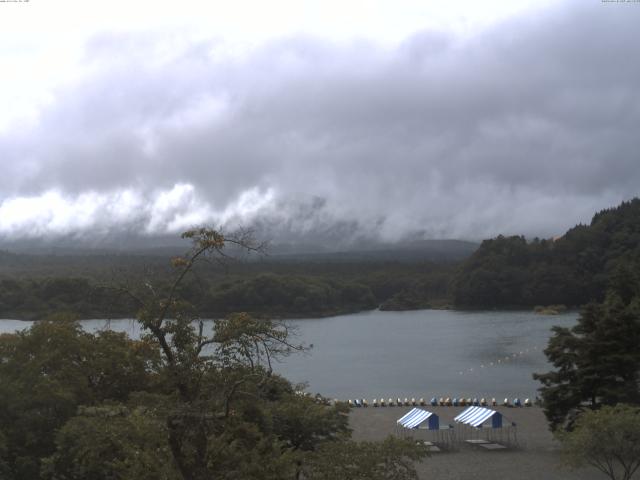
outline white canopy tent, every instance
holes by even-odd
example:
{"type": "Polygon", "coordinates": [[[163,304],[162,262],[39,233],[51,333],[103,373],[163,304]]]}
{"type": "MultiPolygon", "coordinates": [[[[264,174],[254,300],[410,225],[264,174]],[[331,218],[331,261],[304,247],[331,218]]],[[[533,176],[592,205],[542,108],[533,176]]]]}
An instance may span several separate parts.
{"type": "Polygon", "coordinates": [[[482,426],[487,420],[491,419],[491,428],[501,428],[503,418],[501,413],[484,407],[476,406],[472,406],[464,410],[464,411],[454,418],[454,421],[477,428],[482,426]]]}
{"type": "Polygon", "coordinates": [[[407,429],[420,428],[421,424],[427,423],[426,428],[430,430],[435,430],[439,428],[439,419],[437,415],[431,412],[418,408],[414,408],[398,420],[397,419],[397,424],[407,429]]]}
{"type": "MultiPolygon", "coordinates": [[[[406,414],[397,420],[396,427],[401,429],[402,434],[409,430],[418,430],[424,432],[430,436],[427,438],[436,442],[450,443],[452,430],[450,426],[440,427],[439,418],[435,413],[418,408],[413,408],[406,414]]],[[[424,442],[430,445],[434,445],[430,442],[424,442]]]]}
{"type": "Polygon", "coordinates": [[[480,435],[479,431],[491,441],[496,440],[517,443],[516,430],[516,424],[512,422],[505,422],[502,414],[494,410],[479,406],[470,406],[454,418],[454,421],[469,429],[463,432],[472,438],[466,441],[478,441],[473,439],[474,434],[480,435]]]}

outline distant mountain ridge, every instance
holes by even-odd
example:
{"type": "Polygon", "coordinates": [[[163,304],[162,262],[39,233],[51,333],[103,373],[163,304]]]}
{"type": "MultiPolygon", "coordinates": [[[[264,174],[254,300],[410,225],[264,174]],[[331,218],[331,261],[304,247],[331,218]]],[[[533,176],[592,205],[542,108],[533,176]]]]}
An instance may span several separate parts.
{"type": "Polygon", "coordinates": [[[336,251],[313,251],[291,252],[285,247],[275,245],[270,256],[274,260],[285,260],[349,262],[393,261],[408,262],[420,261],[439,262],[459,261],[469,256],[478,248],[479,244],[467,241],[450,239],[436,239],[391,244],[367,245],[362,249],[355,249],[336,251]]]}
{"type": "MultiPolygon", "coordinates": [[[[275,244],[267,246],[264,256],[253,255],[247,259],[259,259],[263,261],[353,262],[371,262],[390,261],[411,262],[415,261],[444,262],[458,261],[471,255],[478,247],[478,243],[460,240],[443,239],[439,240],[426,240],[396,243],[369,243],[360,248],[332,250],[322,246],[306,244],[298,245],[275,244]]],[[[188,243],[161,244],[151,244],[144,248],[137,244],[127,248],[90,247],[85,245],[78,247],[27,242],[22,244],[0,244],[0,273],[3,267],[15,267],[36,265],[41,267],[50,264],[54,266],[67,262],[74,263],[78,261],[105,263],[112,261],[116,263],[132,261],[138,263],[144,259],[151,262],[166,261],[169,257],[184,253],[189,247],[188,243]]]]}

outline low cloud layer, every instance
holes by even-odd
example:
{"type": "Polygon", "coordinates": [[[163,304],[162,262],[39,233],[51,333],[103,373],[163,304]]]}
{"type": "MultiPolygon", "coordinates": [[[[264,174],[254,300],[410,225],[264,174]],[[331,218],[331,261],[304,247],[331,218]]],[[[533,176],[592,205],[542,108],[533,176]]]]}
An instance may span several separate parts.
{"type": "Polygon", "coordinates": [[[143,235],[176,233],[194,224],[255,225],[262,234],[276,241],[295,240],[348,244],[366,239],[392,241],[407,238],[452,238],[479,239],[501,233],[552,236],[579,222],[588,222],[593,212],[637,195],[640,177],[637,128],[640,123],[640,34],[637,29],[640,8],[614,8],[601,3],[570,2],[538,14],[510,19],[470,39],[439,32],[416,32],[395,48],[382,48],[364,40],[337,44],[316,37],[294,36],[279,39],[237,55],[216,39],[178,42],[164,33],[100,33],[86,44],[81,77],[58,88],[33,121],[6,126],[0,133],[3,173],[0,179],[0,236],[10,239],[76,235],[106,236],[116,231],[138,231],[143,235]]]}

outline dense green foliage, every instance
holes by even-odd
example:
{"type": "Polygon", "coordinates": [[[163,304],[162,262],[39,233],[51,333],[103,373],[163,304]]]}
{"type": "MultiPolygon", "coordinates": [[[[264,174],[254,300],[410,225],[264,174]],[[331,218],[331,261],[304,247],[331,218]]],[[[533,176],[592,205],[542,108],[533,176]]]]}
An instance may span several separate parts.
{"type": "Polygon", "coordinates": [[[13,335],[5,334],[0,337],[0,430],[5,438],[3,462],[12,470],[14,479],[37,479],[41,460],[53,452],[55,432],[75,415],[79,405],[94,405],[107,401],[124,403],[132,392],[155,388],[155,372],[160,360],[157,350],[145,341],[135,342],[127,339],[124,335],[108,331],[93,335],[83,332],[79,325],[64,319],[57,318],[52,321],[39,322],[30,329],[13,335]]]}
{"type": "MultiPolygon", "coordinates": [[[[215,283],[202,279],[185,283],[181,288],[181,294],[196,304],[204,316],[222,316],[235,311],[247,311],[261,315],[296,316],[325,315],[363,310],[375,308],[378,304],[370,289],[365,284],[318,277],[266,274],[260,274],[246,278],[232,278],[215,283]]],[[[111,289],[98,285],[86,278],[48,278],[19,280],[9,279],[0,280],[0,316],[8,317],[37,318],[52,311],[72,311],[84,318],[135,316],[136,305],[131,299],[121,295],[111,289]]]]}
{"type": "Polygon", "coordinates": [[[620,266],[612,276],[610,289],[604,302],[599,304],[593,303],[585,307],[576,326],[569,328],[555,327],[545,353],[555,369],[549,373],[533,375],[543,384],[541,391],[545,414],[553,430],[563,426],[571,428],[575,416],[585,409],[596,409],[603,405],[615,405],[619,403],[640,404],[640,280],[637,270],[628,266],[620,266]]]}
{"type": "MultiPolygon", "coordinates": [[[[388,309],[424,308],[448,303],[448,287],[453,269],[453,265],[424,263],[408,264],[399,262],[387,263],[319,263],[254,262],[233,264],[233,272],[224,273],[204,265],[198,265],[196,276],[186,279],[180,286],[180,294],[196,306],[202,315],[210,318],[222,316],[235,311],[247,311],[259,316],[310,317],[355,312],[375,308],[381,304],[388,309]]],[[[138,308],[131,298],[104,286],[113,284],[115,279],[132,284],[143,282],[148,278],[164,279],[172,272],[152,262],[148,268],[135,264],[112,278],[98,270],[87,269],[84,276],[38,276],[36,270],[29,270],[28,275],[0,276],[0,318],[37,319],[54,312],[75,312],[82,318],[134,317],[138,308]]]]}
{"type": "Polygon", "coordinates": [[[593,301],[600,301],[604,298],[608,277],[619,265],[633,263],[640,266],[640,199],[636,198],[617,207],[597,213],[589,226],[578,225],[558,239],[525,241],[524,237],[500,237],[484,241],[476,252],[462,264],[453,284],[453,301],[458,306],[494,308],[559,304],[578,306],[593,301]]]}
{"type": "Polygon", "coordinates": [[[253,249],[247,237],[224,237],[217,231],[202,229],[184,233],[194,244],[189,254],[174,259],[174,275],[164,279],[151,278],[141,283],[126,282],[115,288],[137,306],[137,318],[145,334],[140,342],[112,332],[86,333],[73,320],[61,318],[36,323],[30,330],[0,336],[0,470],[3,480],[47,479],[52,480],[117,480],[151,479],[184,480],[227,479],[264,480],[337,478],[336,472],[346,472],[338,478],[358,478],[407,480],[416,478],[413,462],[426,456],[426,449],[408,441],[388,440],[383,444],[351,442],[345,404],[329,405],[324,399],[302,395],[289,381],[273,373],[271,362],[305,348],[293,342],[287,324],[254,318],[245,313],[236,313],[214,321],[213,336],[207,336],[196,307],[183,297],[183,289],[199,261],[207,257],[218,258],[229,243],[253,249]]]}
{"type": "Polygon", "coordinates": [[[451,305],[450,285],[452,277],[452,271],[442,268],[432,271],[427,275],[406,279],[406,284],[381,304],[381,310],[407,310],[433,308],[447,308],[451,305]]]}
{"type": "Polygon", "coordinates": [[[73,312],[84,318],[92,318],[104,316],[121,316],[134,312],[134,306],[131,301],[107,289],[99,288],[87,278],[71,277],[51,277],[53,278],[4,279],[0,280],[0,316],[7,318],[34,319],[42,318],[53,312],[73,312]]]}
{"type": "Polygon", "coordinates": [[[573,431],[559,434],[565,460],[570,467],[579,467],[585,464],[592,465],[612,480],[630,480],[640,466],[640,408],[626,405],[618,405],[613,407],[605,406],[598,410],[584,412],[578,419],[573,431]]]}
{"type": "Polygon", "coordinates": [[[378,305],[370,289],[363,284],[330,279],[299,276],[280,276],[272,274],[262,274],[251,278],[222,283],[210,290],[210,294],[204,303],[204,311],[222,313],[237,311],[246,311],[274,315],[292,315],[307,316],[320,312],[325,314],[372,309],[378,305]]]}

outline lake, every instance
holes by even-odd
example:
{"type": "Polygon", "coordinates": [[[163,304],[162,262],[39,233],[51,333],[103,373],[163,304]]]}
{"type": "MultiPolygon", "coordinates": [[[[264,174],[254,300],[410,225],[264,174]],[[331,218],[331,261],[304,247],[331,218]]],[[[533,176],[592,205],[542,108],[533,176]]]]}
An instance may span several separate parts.
{"type": "MultiPolygon", "coordinates": [[[[507,397],[534,398],[539,384],[530,377],[533,372],[546,372],[549,366],[543,353],[553,325],[570,326],[575,324],[579,313],[573,312],[555,316],[542,316],[526,311],[481,311],[421,310],[404,312],[374,311],[317,319],[291,320],[298,329],[298,340],[314,345],[308,354],[292,356],[276,366],[276,370],[295,382],[309,382],[309,391],[341,399],[355,398],[424,397],[507,397]]],[[[134,337],[140,335],[137,323],[131,320],[89,320],[81,322],[88,331],[96,331],[108,325],[114,330],[127,332],[134,337]]],[[[12,332],[29,326],[30,322],[0,319],[0,332],[12,332]]]]}

